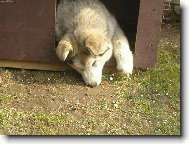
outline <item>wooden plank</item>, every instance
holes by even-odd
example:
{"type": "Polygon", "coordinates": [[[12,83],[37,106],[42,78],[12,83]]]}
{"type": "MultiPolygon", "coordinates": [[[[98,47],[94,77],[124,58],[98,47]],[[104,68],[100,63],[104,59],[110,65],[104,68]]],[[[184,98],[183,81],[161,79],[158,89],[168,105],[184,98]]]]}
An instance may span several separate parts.
{"type": "Polygon", "coordinates": [[[58,58],[53,50],[55,46],[54,28],[55,20],[55,0],[17,0],[18,1],[13,0],[13,2],[9,1],[0,3],[0,59],[13,60],[18,60],[46,62],[55,62],[55,63],[59,62],[58,58]]]}
{"type": "Polygon", "coordinates": [[[152,67],[154,66],[156,62],[157,56],[158,45],[160,37],[160,32],[163,9],[163,6],[164,0],[141,0],[140,7],[140,11],[138,21],[137,34],[135,46],[135,50],[134,65],[136,67],[141,67],[143,68],[152,67]]]}
{"type": "Polygon", "coordinates": [[[27,69],[42,70],[58,71],[63,71],[72,70],[72,68],[68,66],[68,65],[64,63],[60,64],[50,63],[37,62],[25,61],[9,60],[0,60],[0,67],[16,68],[27,69]]]}

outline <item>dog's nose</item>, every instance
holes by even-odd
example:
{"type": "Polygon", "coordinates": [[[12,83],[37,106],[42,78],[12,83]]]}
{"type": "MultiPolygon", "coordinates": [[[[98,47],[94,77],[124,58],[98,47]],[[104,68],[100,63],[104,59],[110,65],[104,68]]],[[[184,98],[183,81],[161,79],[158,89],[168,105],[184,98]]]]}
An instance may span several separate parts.
{"type": "Polygon", "coordinates": [[[88,85],[91,87],[92,87],[92,88],[97,86],[97,82],[94,82],[88,85]]]}

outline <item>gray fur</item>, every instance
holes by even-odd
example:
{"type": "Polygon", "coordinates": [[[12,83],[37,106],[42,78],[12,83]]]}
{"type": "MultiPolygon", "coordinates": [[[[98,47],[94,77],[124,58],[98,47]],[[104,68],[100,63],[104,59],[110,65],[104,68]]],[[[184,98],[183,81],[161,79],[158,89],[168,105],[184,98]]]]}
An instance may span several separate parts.
{"type": "Polygon", "coordinates": [[[100,84],[102,76],[102,70],[105,63],[111,58],[112,54],[115,56],[117,63],[117,69],[127,74],[132,73],[133,67],[133,58],[132,53],[130,50],[128,41],[126,37],[113,16],[108,11],[104,5],[100,1],[96,0],[61,0],[57,8],[56,23],[56,36],[59,43],[56,52],[61,61],[65,61],[71,58],[72,62],[71,66],[81,74],[85,82],[91,86],[95,86],[100,84]],[[88,54],[85,53],[88,52],[88,54]]]}

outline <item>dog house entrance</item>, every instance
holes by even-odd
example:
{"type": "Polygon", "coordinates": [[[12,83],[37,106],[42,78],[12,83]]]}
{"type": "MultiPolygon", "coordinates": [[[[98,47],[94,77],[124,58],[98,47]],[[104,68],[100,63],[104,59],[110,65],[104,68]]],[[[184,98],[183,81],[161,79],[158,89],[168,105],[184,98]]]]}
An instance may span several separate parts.
{"type": "MultiPolygon", "coordinates": [[[[131,49],[134,53],[135,45],[137,30],[138,18],[139,12],[140,0],[127,0],[127,2],[124,0],[100,0],[106,7],[110,12],[111,13],[114,15],[120,26],[124,32],[128,39],[131,47],[131,49]]],[[[60,0],[57,0],[57,5],[58,5],[60,0]]]]}
{"type": "Polygon", "coordinates": [[[138,21],[139,9],[140,4],[140,0],[126,0],[128,1],[122,0],[101,0],[105,5],[108,10],[114,15],[120,26],[124,32],[128,39],[131,47],[131,49],[134,53],[136,37],[138,21]]]}

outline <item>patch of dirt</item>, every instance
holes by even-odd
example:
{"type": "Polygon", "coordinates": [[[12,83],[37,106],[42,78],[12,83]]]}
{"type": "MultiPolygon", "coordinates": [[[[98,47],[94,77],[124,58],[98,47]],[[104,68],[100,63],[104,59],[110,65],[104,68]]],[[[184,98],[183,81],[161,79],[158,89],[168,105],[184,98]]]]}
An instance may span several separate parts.
{"type": "Polygon", "coordinates": [[[1,74],[0,93],[4,95],[9,95],[13,94],[17,96],[17,100],[12,102],[9,106],[10,107],[18,108],[23,110],[27,110],[40,107],[46,112],[55,111],[60,109],[75,110],[74,106],[78,104],[84,105],[93,103],[105,97],[110,100],[114,98],[117,86],[107,81],[103,81],[102,84],[94,88],[87,87],[80,76],[75,72],[48,72],[42,71],[28,70],[1,68],[1,74]]]}

